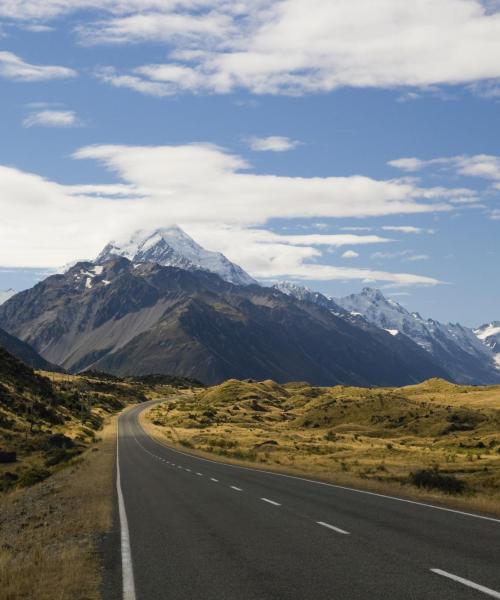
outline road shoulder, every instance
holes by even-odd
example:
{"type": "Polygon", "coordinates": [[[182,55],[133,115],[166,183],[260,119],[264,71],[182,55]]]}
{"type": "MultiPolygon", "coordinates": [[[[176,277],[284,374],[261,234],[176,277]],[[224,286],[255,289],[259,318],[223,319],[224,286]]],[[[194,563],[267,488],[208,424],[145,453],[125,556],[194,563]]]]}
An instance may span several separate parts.
{"type": "MultiPolygon", "coordinates": [[[[2,583],[2,597],[8,600],[26,599],[35,600],[52,600],[56,598],[64,598],[92,600],[101,598],[103,571],[102,562],[109,545],[105,536],[112,533],[113,521],[115,458],[117,416],[112,416],[100,433],[100,440],[81,456],[73,464],[33,487],[17,490],[0,499],[0,546],[2,550],[0,561],[0,579],[2,583]]],[[[112,567],[106,558],[104,572],[112,567]]]]}

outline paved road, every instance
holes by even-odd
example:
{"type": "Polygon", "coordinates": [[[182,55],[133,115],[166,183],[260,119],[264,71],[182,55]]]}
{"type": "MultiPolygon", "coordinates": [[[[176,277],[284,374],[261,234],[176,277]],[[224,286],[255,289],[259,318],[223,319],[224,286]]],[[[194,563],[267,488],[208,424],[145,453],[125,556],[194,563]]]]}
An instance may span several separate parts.
{"type": "Polygon", "coordinates": [[[122,546],[127,600],[197,599],[216,600],[356,600],[401,599],[450,600],[500,598],[500,520],[481,518],[313,482],[213,462],[169,449],[148,437],[137,422],[138,413],[146,407],[141,405],[124,414],[119,421],[119,463],[120,485],[128,524],[132,569],[128,568],[128,539],[122,511],[122,546]]]}

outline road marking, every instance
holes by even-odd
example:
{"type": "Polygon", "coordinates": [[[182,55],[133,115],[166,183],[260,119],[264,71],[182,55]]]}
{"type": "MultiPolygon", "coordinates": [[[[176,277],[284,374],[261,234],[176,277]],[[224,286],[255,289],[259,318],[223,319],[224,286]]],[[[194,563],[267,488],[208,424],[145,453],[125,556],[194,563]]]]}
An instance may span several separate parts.
{"type": "Polygon", "coordinates": [[[349,535],[349,532],[346,531],[332,525],[325,522],[318,521],[317,524],[324,527],[334,531],[341,534],[349,535]]]}
{"type": "MultiPolygon", "coordinates": [[[[146,437],[151,441],[175,453],[194,459],[230,468],[250,471],[270,476],[286,478],[347,491],[410,504],[457,514],[463,516],[475,518],[500,524],[500,519],[435,505],[370,491],[340,485],[282,473],[255,468],[235,465],[212,459],[204,458],[198,456],[194,454],[181,451],[174,448],[165,443],[159,441],[147,433],[137,418],[136,423],[146,437]]],[[[140,412],[160,401],[152,401],[145,406],[143,405],[136,413],[136,417],[140,412]]],[[[137,438],[133,436],[139,445],[137,438]]]]}
{"type": "Polygon", "coordinates": [[[340,485],[306,478],[267,470],[231,464],[211,459],[200,457],[196,455],[181,451],[174,448],[157,440],[146,432],[140,423],[137,421],[138,425],[150,440],[175,453],[200,461],[212,463],[221,466],[236,469],[255,472],[264,475],[285,478],[342,490],[410,504],[447,512],[488,521],[500,524],[500,519],[492,517],[444,507],[389,495],[340,485]]]}
{"type": "Polygon", "coordinates": [[[203,476],[203,474],[199,472],[196,472],[196,475],[199,476],[203,476]]]}
{"type": "Polygon", "coordinates": [[[119,515],[121,535],[121,550],[122,574],[123,600],[136,600],[133,570],[128,523],[123,495],[121,487],[121,483],[119,459],[119,433],[120,419],[118,419],[117,426],[116,466],[116,484],[118,500],[119,515]]]}
{"type": "Polygon", "coordinates": [[[261,500],[272,505],[277,506],[281,506],[281,504],[270,499],[269,499],[262,497],[261,500]]]}
{"type": "Polygon", "coordinates": [[[462,584],[468,587],[476,590],[481,592],[494,598],[500,599],[500,593],[481,585],[439,569],[429,569],[434,573],[445,577],[462,584]]]}
{"type": "Polygon", "coordinates": [[[241,488],[231,485],[230,488],[236,491],[241,491],[239,492],[244,491],[241,488]]]}
{"type": "Polygon", "coordinates": [[[191,472],[191,469],[188,468],[184,469],[188,472],[191,472]]]}
{"type": "Polygon", "coordinates": [[[211,477],[210,476],[210,480],[214,482],[218,482],[218,479],[211,477]]]}

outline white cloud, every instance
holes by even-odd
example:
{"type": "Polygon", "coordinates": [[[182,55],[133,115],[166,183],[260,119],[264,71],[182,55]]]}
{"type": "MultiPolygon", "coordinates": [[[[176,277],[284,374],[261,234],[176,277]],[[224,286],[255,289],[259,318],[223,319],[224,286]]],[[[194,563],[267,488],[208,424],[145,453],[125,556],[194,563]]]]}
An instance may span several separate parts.
{"type": "Polygon", "coordinates": [[[342,258],[349,259],[357,258],[359,257],[359,253],[356,253],[358,252],[351,250],[347,250],[349,251],[345,251],[342,255],[342,258]]]}
{"type": "Polygon", "coordinates": [[[389,259],[399,259],[403,261],[414,262],[422,261],[430,259],[430,256],[426,254],[416,254],[411,250],[404,250],[397,252],[387,252],[379,251],[372,254],[371,258],[378,261],[381,261],[389,259]]]}
{"type": "Polygon", "coordinates": [[[421,261],[430,259],[430,256],[425,254],[412,254],[408,256],[407,256],[405,260],[412,262],[421,261]]]}
{"type": "Polygon", "coordinates": [[[291,150],[300,145],[300,141],[293,140],[287,137],[279,136],[270,136],[265,138],[252,137],[248,139],[249,146],[254,151],[262,151],[283,152],[291,150]]]}
{"type": "Polygon", "coordinates": [[[462,176],[468,176],[500,181],[500,157],[495,155],[479,154],[477,155],[462,155],[450,157],[441,157],[428,160],[423,160],[416,158],[402,158],[390,161],[388,164],[405,171],[418,171],[430,167],[436,167],[441,169],[450,170],[462,176]]]}
{"type": "MultiPolygon", "coordinates": [[[[168,43],[174,63],[189,68],[200,89],[223,93],[239,88],[246,88],[257,94],[298,94],[329,91],[343,86],[362,87],[410,87],[427,89],[432,86],[490,82],[500,78],[500,65],[496,59],[500,52],[500,14],[490,12],[478,0],[416,0],[409,2],[390,0],[375,3],[371,0],[281,0],[232,2],[228,0],[214,0],[203,2],[189,2],[145,3],[142,11],[116,15],[120,3],[103,2],[112,16],[79,28],[79,32],[86,43],[127,43],[147,40],[168,43]]],[[[189,89],[179,80],[176,85],[178,91],[189,89]]]]}
{"type": "Polygon", "coordinates": [[[96,70],[95,74],[98,79],[115,87],[120,88],[127,88],[145,94],[160,97],[171,95],[174,93],[170,86],[164,83],[147,80],[139,75],[119,75],[113,67],[104,67],[96,70]]]}
{"type": "Polygon", "coordinates": [[[431,212],[449,210],[449,206],[440,199],[442,191],[419,187],[404,180],[380,181],[360,176],[344,177],[304,178],[254,174],[242,158],[209,144],[194,144],[182,146],[145,147],[109,146],[90,146],[75,152],[75,158],[97,160],[121,180],[113,184],[62,185],[9,167],[0,167],[0,234],[1,238],[0,263],[6,266],[56,266],[83,256],[93,257],[109,239],[126,235],[138,227],[145,228],[178,223],[208,248],[222,251],[257,277],[265,278],[284,277],[319,279],[375,279],[392,283],[437,284],[435,279],[422,275],[345,268],[322,263],[324,248],[389,243],[389,239],[380,236],[350,233],[328,234],[280,235],[265,228],[270,219],[363,217],[431,212]]]}
{"type": "Polygon", "coordinates": [[[425,164],[426,162],[414,157],[409,157],[407,158],[401,158],[389,161],[387,164],[394,167],[402,170],[411,172],[420,170],[425,164]]]}
{"type": "Polygon", "coordinates": [[[47,127],[56,127],[65,128],[79,126],[82,124],[74,111],[46,109],[40,111],[34,112],[28,115],[23,121],[23,126],[26,127],[40,126],[47,127]]]}
{"type": "Polygon", "coordinates": [[[410,226],[383,226],[381,230],[393,232],[397,232],[411,234],[435,233],[435,230],[431,229],[425,229],[420,227],[410,226]]]}
{"type": "Polygon", "coordinates": [[[76,76],[76,71],[62,66],[39,65],[29,64],[13,53],[5,51],[0,51],[0,77],[24,82],[43,81],[53,79],[67,78],[76,76]]]}
{"type": "MultiPolygon", "coordinates": [[[[436,86],[466,84],[474,91],[484,87],[494,96],[500,74],[500,14],[491,8],[492,4],[474,0],[415,0],[408,2],[396,0],[262,0],[98,0],[9,0],[0,4],[0,17],[17,20],[24,25],[42,27],[52,19],[85,9],[99,11],[97,21],[82,20],[75,30],[81,41],[87,44],[121,44],[145,42],[163,42],[171,53],[165,68],[185,68],[197,88],[223,94],[241,87],[258,94],[298,94],[329,91],[344,86],[361,87],[410,88],[406,96],[418,95],[415,90],[435,90],[436,86]]],[[[155,82],[153,68],[164,68],[160,65],[145,65],[150,70],[142,75],[126,70],[115,77],[131,77],[155,82]]],[[[186,86],[183,77],[172,82],[171,92],[193,90],[193,83],[186,86]]],[[[128,86],[144,93],[151,89],[132,80],[128,86]]],[[[128,80],[121,79],[122,88],[128,80]]]]}

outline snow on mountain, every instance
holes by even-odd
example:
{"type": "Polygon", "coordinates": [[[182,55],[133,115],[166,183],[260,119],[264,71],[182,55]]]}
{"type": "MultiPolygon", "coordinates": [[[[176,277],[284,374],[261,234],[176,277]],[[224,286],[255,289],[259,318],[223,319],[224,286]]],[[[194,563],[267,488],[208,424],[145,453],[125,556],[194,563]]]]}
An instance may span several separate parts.
{"type": "Polygon", "coordinates": [[[395,301],[387,298],[378,290],[365,288],[359,293],[335,300],[339,305],[353,314],[362,314],[369,322],[394,334],[397,331],[403,333],[439,360],[446,369],[453,374],[457,381],[464,382],[491,383],[497,380],[495,357],[491,348],[483,342],[473,330],[458,324],[444,324],[432,319],[424,319],[418,312],[411,313],[395,301]]]}
{"type": "Polygon", "coordinates": [[[10,288],[10,289],[4,291],[0,291],[0,305],[2,304],[17,293],[14,289],[10,288]]]}
{"type": "Polygon", "coordinates": [[[349,313],[339,306],[333,298],[314,291],[309,288],[286,281],[283,281],[273,285],[273,288],[287,295],[295,298],[300,301],[309,302],[319,305],[329,310],[335,315],[343,318],[347,318],[350,322],[356,322],[349,313]]]}
{"type": "Polygon", "coordinates": [[[99,255],[95,262],[99,264],[115,256],[123,256],[136,263],[151,262],[166,266],[176,267],[187,270],[202,270],[215,273],[228,282],[238,285],[248,285],[257,283],[242,268],[232,263],[221,253],[206,250],[198,244],[178,226],[174,225],[169,227],[161,228],[151,231],[138,230],[129,239],[122,241],[113,241],[108,244],[99,255]]]}
{"type": "Polygon", "coordinates": [[[474,333],[480,341],[488,347],[494,353],[494,359],[498,369],[500,370],[500,321],[496,321],[483,325],[475,330],[474,333]]]}

